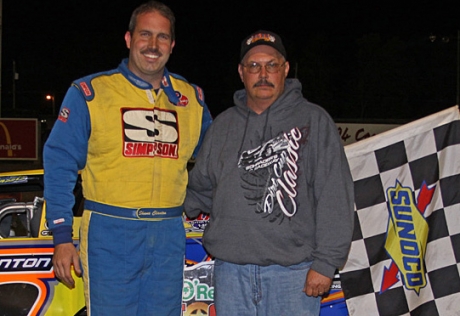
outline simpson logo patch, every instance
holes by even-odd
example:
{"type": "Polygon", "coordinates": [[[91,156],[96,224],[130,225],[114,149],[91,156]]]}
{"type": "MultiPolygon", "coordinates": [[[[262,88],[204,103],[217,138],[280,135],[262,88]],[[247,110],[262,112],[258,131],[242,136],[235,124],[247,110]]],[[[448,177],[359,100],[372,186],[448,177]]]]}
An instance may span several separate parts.
{"type": "Polygon", "coordinates": [[[122,109],[123,137],[123,155],[127,157],[152,157],[156,156],[168,158],[178,158],[178,150],[179,138],[177,113],[158,109],[150,110],[152,109],[122,109]]]}
{"type": "Polygon", "coordinates": [[[66,123],[68,119],[70,114],[70,110],[68,108],[64,107],[60,110],[60,112],[58,117],[58,121],[59,120],[65,123],[66,123]]]}

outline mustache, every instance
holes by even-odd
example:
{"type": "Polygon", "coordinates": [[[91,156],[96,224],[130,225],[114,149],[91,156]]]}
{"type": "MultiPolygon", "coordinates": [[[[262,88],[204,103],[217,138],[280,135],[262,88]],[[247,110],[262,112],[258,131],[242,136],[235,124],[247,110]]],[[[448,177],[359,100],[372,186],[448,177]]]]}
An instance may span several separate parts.
{"type": "Polygon", "coordinates": [[[146,49],[141,51],[141,54],[146,54],[144,53],[159,55],[157,56],[162,56],[162,54],[158,49],[154,48],[148,48],[146,49]]]}
{"type": "Polygon", "coordinates": [[[274,87],[274,84],[270,82],[265,79],[262,79],[260,80],[254,84],[254,87],[265,86],[274,87]]]}

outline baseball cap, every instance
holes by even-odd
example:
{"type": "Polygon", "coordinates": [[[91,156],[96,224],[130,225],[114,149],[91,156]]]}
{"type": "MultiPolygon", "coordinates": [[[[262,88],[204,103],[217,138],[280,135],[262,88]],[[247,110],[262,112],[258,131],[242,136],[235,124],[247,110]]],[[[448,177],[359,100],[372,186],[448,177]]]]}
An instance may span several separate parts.
{"type": "Polygon", "coordinates": [[[255,32],[248,36],[242,41],[241,46],[240,60],[242,60],[247,52],[252,48],[259,45],[265,45],[273,47],[277,50],[282,54],[285,59],[287,55],[281,39],[279,35],[270,31],[260,30],[255,32]]]}

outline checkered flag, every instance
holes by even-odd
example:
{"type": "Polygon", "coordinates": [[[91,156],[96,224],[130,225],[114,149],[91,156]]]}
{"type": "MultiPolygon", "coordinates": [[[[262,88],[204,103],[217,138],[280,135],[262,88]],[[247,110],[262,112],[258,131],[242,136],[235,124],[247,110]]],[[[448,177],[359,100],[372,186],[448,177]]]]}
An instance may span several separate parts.
{"type": "Polygon", "coordinates": [[[343,269],[339,271],[349,313],[353,316],[444,315],[460,315],[460,123],[459,110],[457,106],[345,147],[355,185],[355,224],[353,240],[348,260],[343,269]]]}

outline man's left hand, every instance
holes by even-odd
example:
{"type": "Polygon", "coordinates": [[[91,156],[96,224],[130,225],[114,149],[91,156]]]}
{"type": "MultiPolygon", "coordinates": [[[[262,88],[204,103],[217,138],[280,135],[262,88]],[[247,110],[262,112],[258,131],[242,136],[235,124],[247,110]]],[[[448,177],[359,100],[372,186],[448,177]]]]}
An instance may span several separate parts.
{"type": "Polygon", "coordinates": [[[315,297],[324,295],[325,293],[329,292],[332,281],[332,279],[321,274],[311,269],[307,273],[305,284],[303,291],[306,295],[315,297]]]}

